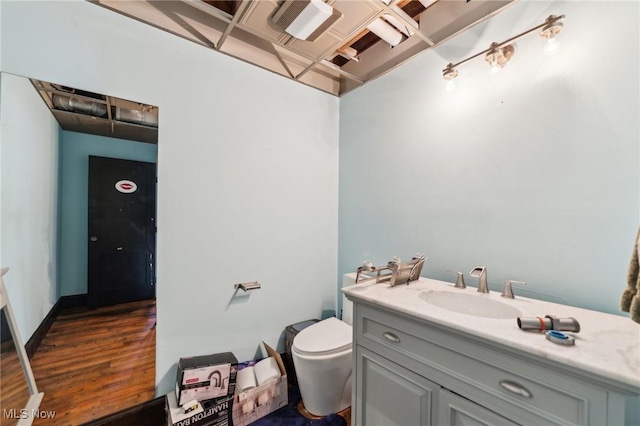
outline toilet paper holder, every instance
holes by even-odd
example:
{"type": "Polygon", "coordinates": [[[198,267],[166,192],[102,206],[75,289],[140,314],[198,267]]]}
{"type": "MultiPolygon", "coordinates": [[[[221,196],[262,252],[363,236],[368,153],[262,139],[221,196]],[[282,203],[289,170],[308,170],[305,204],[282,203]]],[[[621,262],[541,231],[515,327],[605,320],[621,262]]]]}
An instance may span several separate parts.
{"type": "Polygon", "coordinates": [[[250,290],[260,289],[261,288],[261,284],[257,281],[253,281],[251,282],[246,282],[242,283],[234,284],[234,289],[241,289],[245,292],[249,291],[250,290]]]}

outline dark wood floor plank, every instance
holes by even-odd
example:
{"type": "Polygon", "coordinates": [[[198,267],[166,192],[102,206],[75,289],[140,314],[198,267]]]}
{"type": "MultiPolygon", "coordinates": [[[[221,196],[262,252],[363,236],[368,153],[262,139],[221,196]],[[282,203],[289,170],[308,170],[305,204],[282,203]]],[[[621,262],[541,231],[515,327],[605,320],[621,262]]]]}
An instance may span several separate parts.
{"type": "Polygon", "coordinates": [[[45,394],[40,408],[57,412],[54,420],[35,419],[33,425],[77,425],[94,420],[154,399],[155,395],[155,311],[155,301],[142,301],[89,310],[84,308],[67,309],[61,312],[40,345],[31,362],[38,386],[45,394]]]}
{"type": "Polygon", "coordinates": [[[11,418],[5,414],[5,410],[16,410],[19,412],[26,404],[30,396],[28,387],[18,355],[16,348],[11,339],[9,341],[2,343],[0,350],[0,425],[5,426],[10,426],[18,424],[18,418],[11,418]]]}

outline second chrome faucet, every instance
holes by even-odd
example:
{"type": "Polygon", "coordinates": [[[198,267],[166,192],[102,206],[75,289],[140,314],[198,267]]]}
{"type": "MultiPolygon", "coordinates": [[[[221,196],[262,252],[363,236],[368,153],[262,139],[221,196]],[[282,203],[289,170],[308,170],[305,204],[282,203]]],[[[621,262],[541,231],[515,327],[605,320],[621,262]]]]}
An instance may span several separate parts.
{"type": "MultiPolygon", "coordinates": [[[[470,271],[470,276],[478,278],[478,283],[477,292],[484,293],[489,293],[487,278],[487,270],[485,266],[477,266],[470,271]]],[[[527,283],[522,281],[507,280],[503,291],[501,295],[503,297],[513,299],[514,297],[512,290],[512,284],[527,285],[527,283]]],[[[448,272],[452,272],[457,274],[457,279],[455,287],[463,289],[466,287],[464,280],[463,274],[449,269],[448,272]]]]}
{"type": "Polygon", "coordinates": [[[474,267],[470,272],[470,276],[477,277],[478,279],[478,284],[477,291],[483,293],[489,293],[487,282],[487,272],[486,267],[482,266],[474,267]]]}

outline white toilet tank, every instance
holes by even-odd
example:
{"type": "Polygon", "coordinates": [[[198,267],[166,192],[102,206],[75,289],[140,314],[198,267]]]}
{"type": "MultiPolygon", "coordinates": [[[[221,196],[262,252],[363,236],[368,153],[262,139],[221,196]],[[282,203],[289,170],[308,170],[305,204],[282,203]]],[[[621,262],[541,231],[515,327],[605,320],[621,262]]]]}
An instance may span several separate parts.
{"type": "MultiPolygon", "coordinates": [[[[351,301],[346,298],[343,293],[342,298],[342,321],[350,325],[353,325],[353,305],[351,301]]],[[[342,287],[347,287],[355,284],[356,274],[354,273],[349,273],[343,275],[342,287]]]]}

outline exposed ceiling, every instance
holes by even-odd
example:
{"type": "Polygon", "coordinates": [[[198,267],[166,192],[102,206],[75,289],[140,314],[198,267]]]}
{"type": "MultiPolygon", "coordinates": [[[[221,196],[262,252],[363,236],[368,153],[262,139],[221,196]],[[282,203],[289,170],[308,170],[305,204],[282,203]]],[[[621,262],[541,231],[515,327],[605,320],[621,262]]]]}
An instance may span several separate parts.
{"type": "Polygon", "coordinates": [[[98,5],[291,79],[337,96],[344,94],[376,78],[478,23],[495,15],[516,0],[325,0],[321,7],[331,6],[330,15],[311,35],[294,37],[292,28],[285,26],[313,6],[317,9],[320,0],[250,0],[226,1],[192,0],[174,1],[162,0],[150,1],[88,0],[98,5]]]}
{"type": "Polygon", "coordinates": [[[158,108],[153,106],[51,83],[32,79],[30,80],[58,122],[62,129],[76,132],[156,144],[158,140],[158,108]]]}

